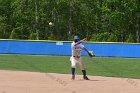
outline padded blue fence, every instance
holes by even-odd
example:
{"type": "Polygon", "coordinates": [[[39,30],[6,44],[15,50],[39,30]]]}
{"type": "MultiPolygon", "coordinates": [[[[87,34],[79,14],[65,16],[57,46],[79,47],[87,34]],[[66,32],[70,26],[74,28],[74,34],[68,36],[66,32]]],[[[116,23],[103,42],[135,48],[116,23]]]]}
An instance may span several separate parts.
{"type": "MultiPolygon", "coordinates": [[[[27,41],[9,40],[0,40],[0,54],[38,54],[55,55],[71,55],[71,42],[47,42],[35,41],[37,42],[31,41],[27,41]]],[[[140,44],[124,44],[106,43],[83,43],[86,48],[95,52],[96,56],[101,56],[106,57],[110,56],[121,57],[140,57],[140,44]]],[[[88,54],[84,51],[82,51],[82,55],[86,55],[85,56],[88,54]]]]}

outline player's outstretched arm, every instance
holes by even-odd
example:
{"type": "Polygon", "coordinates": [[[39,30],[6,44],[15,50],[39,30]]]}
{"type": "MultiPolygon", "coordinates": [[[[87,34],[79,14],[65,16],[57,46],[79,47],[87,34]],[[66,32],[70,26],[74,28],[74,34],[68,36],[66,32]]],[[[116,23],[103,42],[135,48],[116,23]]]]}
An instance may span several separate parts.
{"type": "Polygon", "coordinates": [[[76,46],[81,43],[86,41],[88,39],[86,38],[85,38],[81,40],[74,44],[76,45],[73,46],[76,46]]]}
{"type": "Polygon", "coordinates": [[[80,40],[80,42],[84,42],[88,39],[87,38],[83,38],[85,39],[80,40]]]}
{"type": "Polygon", "coordinates": [[[83,50],[85,50],[88,54],[89,52],[89,50],[88,49],[84,47],[83,50]]]}
{"type": "Polygon", "coordinates": [[[88,50],[88,49],[84,47],[83,50],[85,50],[88,54],[90,57],[94,57],[95,55],[93,52],[88,50]]]}

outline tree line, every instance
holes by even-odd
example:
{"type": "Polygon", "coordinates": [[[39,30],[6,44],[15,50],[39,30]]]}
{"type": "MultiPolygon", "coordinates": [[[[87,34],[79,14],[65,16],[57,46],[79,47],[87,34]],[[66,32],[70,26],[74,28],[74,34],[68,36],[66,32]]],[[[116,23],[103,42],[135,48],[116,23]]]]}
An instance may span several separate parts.
{"type": "Polygon", "coordinates": [[[0,38],[3,39],[13,39],[36,40],[72,40],[74,35],[78,35],[81,39],[87,37],[87,39],[91,41],[106,42],[140,42],[140,0],[0,0],[0,38]]]}

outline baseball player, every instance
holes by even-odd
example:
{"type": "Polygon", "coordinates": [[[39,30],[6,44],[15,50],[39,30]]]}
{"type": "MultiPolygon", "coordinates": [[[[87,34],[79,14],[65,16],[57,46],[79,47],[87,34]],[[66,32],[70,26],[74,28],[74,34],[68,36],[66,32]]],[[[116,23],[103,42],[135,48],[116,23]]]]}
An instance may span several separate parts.
{"type": "Polygon", "coordinates": [[[71,45],[72,51],[72,55],[70,59],[71,63],[71,68],[72,76],[72,80],[76,79],[75,78],[75,73],[76,63],[78,63],[80,67],[80,68],[82,71],[83,75],[83,79],[85,80],[89,80],[89,79],[86,74],[86,68],[83,61],[82,62],[81,54],[81,50],[85,50],[89,55],[91,55],[90,51],[85,48],[83,44],[82,46],[82,42],[83,42],[87,39],[79,40],[78,36],[74,36],[74,41],[71,45]]]}

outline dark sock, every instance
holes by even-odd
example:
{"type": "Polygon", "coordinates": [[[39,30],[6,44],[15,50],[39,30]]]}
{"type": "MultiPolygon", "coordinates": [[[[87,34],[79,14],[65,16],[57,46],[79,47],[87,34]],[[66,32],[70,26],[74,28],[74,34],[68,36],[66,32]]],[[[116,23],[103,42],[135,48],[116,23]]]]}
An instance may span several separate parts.
{"type": "Polygon", "coordinates": [[[83,76],[86,76],[86,70],[82,70],[83,74],[83,76]]]}
{"type": "Polygon", "coordinates": [[[75,68],[71,68],[72,75],[75,76],[75,68]]]}

